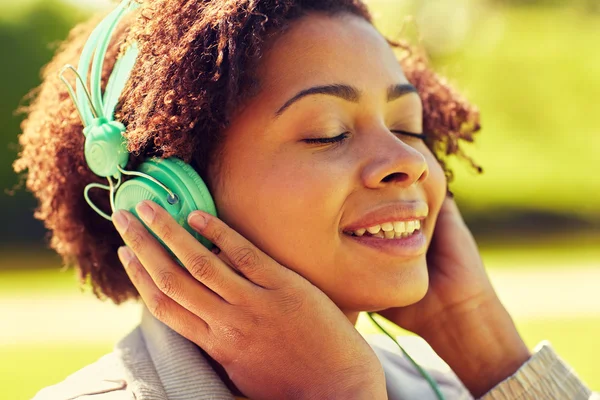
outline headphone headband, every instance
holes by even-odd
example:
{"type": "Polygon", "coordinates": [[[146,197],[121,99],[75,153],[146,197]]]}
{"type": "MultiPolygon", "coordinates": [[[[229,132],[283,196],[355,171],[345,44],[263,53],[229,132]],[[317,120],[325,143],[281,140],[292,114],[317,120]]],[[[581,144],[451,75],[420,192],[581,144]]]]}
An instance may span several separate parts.
{"type": "MultiPolygon", "coordinates": [[[[105,55],[112,35],[119,21],[129,12],[139,7],[138,3],[133,0],[123,0],[108,16],[103,19],[93,31],[85,45],[79,60],[77,71],[81,79],[77,80],[77,94],[87,92],[91,94],[92,108],[88,108],[88,103],[81,101],[82,97],[78,94],[77,99],[79,104],[84,125],[88,126],[94,118],[105,116],[108,120],[113,121],[112,111],[114,111],[114,105],[105,109],[105,100],[102,99],[100,82],[105,55]],[[91,63],[92,55],[94,56],[90,80],[91,91],[87,91],[84,85],[87,81],[87,74],[91,63]]],[[[128,78],[137,55],[137,46],[130,46],[122,58],[126,56],[127,63],[124,64],[130,68],[122,69],[124,63],[119,62],[118,69],[116,63],[109,80],[122,82],[121,91],[128,78]],[[112,78],[115,74],[119,74],[119,79],[112,78]]],[[[111,86],[111,105],[115,90],[113,82],[111,86]]],[[[117,95],[121,95],[119,90],[117,95]]]]}
{"type": "Polygon", "coordinates": [[[213,199],[205,183],[192,167],[175,157],[147,159],[139,165],[135,171],[124,170],[130,158],[124,136],[125,126],[114,118],[115,107],[137,59],[138,47],[136,42],[131,43],[120,58],[116,61],[108,80],[103,97],[101,89],[101,82],[104,59],[113,33],[123,16],[141,6],[134,0],[124,0],[94,28],[83,49],[76,69],[67,64],[59,74],[60,79],[65,83],[79,113],[84,126],[83,133],[85,137],[84,155],[86,163],[93,173],[108,180],[109,185],[91,183],[86,186],[83,194],[86,201],[99,215],[108,220],[113,219],[96,206],[87,195],[91,188],[100,188],[110,191],[110,204],[113,212],[118,209],[125,209],[137,216],[135,206],[142,200],[149,199],[164,207],[189,233],[193,235],[207,247],[212,249],[212,244],[189,226],[186,220],[188,214],[195,210],[202,210],[216,216],[217,214],[213,199]],[[66,69],[72,69],[76,75],[77,93],[62,76],[66,69]],[[91,65],[90,90],[86,88],[87,76],[91,65]],[[122,174],[136,177],[121,183],[122,174]],[[113,178],[117,180],[115,185],[113,178]]]}

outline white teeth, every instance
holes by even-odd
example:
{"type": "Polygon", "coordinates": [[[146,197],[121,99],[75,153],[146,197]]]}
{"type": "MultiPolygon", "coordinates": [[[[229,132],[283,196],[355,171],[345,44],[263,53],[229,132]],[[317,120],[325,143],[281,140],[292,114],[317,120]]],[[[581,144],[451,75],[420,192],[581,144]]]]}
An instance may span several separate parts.
{"type": "Polygon", "coordinates": [[[371,227],[366,228],[367,231],[372,234],[376,234],[381,228],[381,226],[380,225],[376,225],[371,227]]]}
{"type": "Polygon", "coordinates": [[[394,238],[395,236],[395,231],[393,230],[389,230],[391,231],[384,231],[384,234],[385,238],[390,239],[394,238]]]}
{"type": "Polygon", "coordinates": [[[358,229],[352,233],[356,236],[362,236],[367,232],[376,237],[392,239],[393,238],[402,238],[410,236],[417,230],[421,229],[421,220],[412,220],[410,221],[400,221],[386,222],[380,225],[375,225],[370,227],[358,229]]]}
{"type": "Polygon", "coordinates": [[[389,222],[384,222],[386,223],[381,224],[381,229],[385,232],[393,231],[394,230],[394,226],[393,223],[389,222]]]}
{"type": "Polygon", "coordinates": [[[406,225],[404,221],[396,221],[392,224],[394,225],[394,230],[397,232],[404,232],[406,229],[406,225]]]}

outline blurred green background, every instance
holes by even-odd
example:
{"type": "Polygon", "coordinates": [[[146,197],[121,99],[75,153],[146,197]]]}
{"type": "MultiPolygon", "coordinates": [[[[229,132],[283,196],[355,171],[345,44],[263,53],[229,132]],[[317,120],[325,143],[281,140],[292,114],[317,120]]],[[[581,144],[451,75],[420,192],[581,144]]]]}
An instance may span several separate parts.
{"type": "MultiPolygon", "coordinates": [[[[466,149],[484,169],[484,175],[476,175],[465,162],[453,162],[456,178],[452,187],[467,221],[476,236],[492,280],[530,348],[546,338],[592,388],[600,391],[600,295],[600,103],[600,4],[597,0],[545,1],[507,1],[375,0],[367,2],[381,31],[394,39],[401,33],[427,48],[435,68],[481,109],[483,129],[466,149]]],[[[0,65],[0,141],[0,182],[4,190],[0,198],[2,208],[0,274],[0,386],[3,399],[27,399],[42,387],[56,382],[110,350],[115,340],[136,324],[137,312],[133,307],[116,307],[93,300],[89,289],[80,294],[71,271],[60,271],[60,260],[47,249],[43,224],[32,217],[36,202],[26,190],[14,190],[19,180],[10,167],[18,153],[17,137],[22,116],[14,113],[24,96],[40,83],[39,72],[72,27],[98,9],[107,8],[109,1],[28,0],[0,3],[0,47],[3,61],[0,65]]],[[[360,330],[369,333],[374,327],[361,319],[360,330]]]]}

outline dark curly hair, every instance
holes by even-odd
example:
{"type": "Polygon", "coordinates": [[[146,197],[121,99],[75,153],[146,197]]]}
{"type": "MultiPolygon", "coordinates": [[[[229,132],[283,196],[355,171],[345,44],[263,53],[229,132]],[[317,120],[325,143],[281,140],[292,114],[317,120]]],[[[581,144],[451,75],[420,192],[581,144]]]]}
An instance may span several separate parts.
{"type": "MultiPolygon", "coordinates": [[[[139,49],[138,59],[117,105],[115,116],[127,126],[125,135],[131,155],[128,168],[134,168],[146,157],[178,157],[189,163],[205,178],[208,165],[218,160],[223,137],[233,112],[260,88],[252,74],[258,61],[266,39],[284,31],[291,22],[311,12],[327,14],[352,13],[372,23],[372,17],[361,0],[221,0],[217,1],[163,0],[144,0],[141,7],[121,20],[111,40],[104,65],[102,83],[103,88],[117,58],[129,41],[137,41],[139,49]]],[[[107,183],[88,169],[84,157],[82,123],[64,84],[56,75],[65,64],[77,65],[79,56],[91,31],[105,15],[97,15],[73,28],[52,59],[42,70],[43,83],[26,97],[34,99],[18,110],[28,115],[21,125],[19,140],[22,150],[12,166],[17,174],[27,169],[26,186],[40,200],[33,217],[43,221],[48,231],[50,247],[62,256],[65,266],[74,266],[82,283],[90,281],[95,295],[100,298],[108,297],[118,304],[138,294],[117,257],[116,249],[124,243],[111,223],[94,212],[83,199],[84,186],[92,182],[107,183]]],[[[458,154],[479,169],[459,148],[459,141],[472,141],[474,133],[480,129],[478,111],[429,68],[424,54],[408,44],[389,40],[408,79],[418,90],[423,102],[424,131],[429,135],[426,142],[444,168],[450,181],[452,174],[443,161],[447,155],[458,154]]],[[[90,192],[91,199],[102,209],[111,210],[106,191],[90,192]]]]}

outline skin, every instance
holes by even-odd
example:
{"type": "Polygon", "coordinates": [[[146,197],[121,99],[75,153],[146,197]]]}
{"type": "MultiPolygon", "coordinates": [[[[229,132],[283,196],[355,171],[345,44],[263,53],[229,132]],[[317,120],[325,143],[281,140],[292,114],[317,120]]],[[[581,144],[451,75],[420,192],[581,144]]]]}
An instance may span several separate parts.
{"type": "Polygon", "coordinates": [[[425,246],[417,256],[393,257],[355,243],[340,230],[377,206],[397,202],[414,202],[429,210],[423,229],[429,243],[438,213],[446,192],[446,182],[442,169],[422,140],[389,131],[393,129],[422,133],[422,105],[417,93],[409,93],[387,103],[387,87],[408,82],[394,54],[382,36],[366,20],[350,15],[334,17],[314,14],[294,23],[288,32],[274,40],[267,49],[257,72],[262,89],[235,117],[226,133],[222,170],[209,172],[209,177],[219,177],[209,183],[220,218],[281,264],[297,272],[325,292],[354,324],[360,311],[371,311],[414,303],[424,297],[428,284],[425,246]],[[298,100],[274,119],[275,111],[301,90],[327,84],[345,84],[354,86],[362,93],[360,101],[355,103],[329,95],[311,95],[298,100]],[[340,144],[307,144],[300,140],[310,138],[333,137],[350,130],[351,136],[340,144]]]}
{"type": "MultiPolygon", "coordinates": [[[[445,197],[446,181],[441,167],[421,140],[390,132],[397,129],[421,134],[421,101],[416,93],[408,93],[390,102],[385,101],[389,85],[408,83],[391,49],[378,32],[364,20],[350,15],[329,16],[311,14],[291,24],[290,30],[268,42],[256,74],[262,90],[239,109],[226,133],[222,162],[213,166],[206,178],[222,221],[278,263],[294,271],[323,291],[354,325],[360,311],[376,311],[400,326],[421,335],[449,365],[474,396],[480,396],[517,370],[531,356],[510,317],[500,302],[489,281],[475,243],[453,200],[445,197]],[[422,227],[427,240],[421,252],[405,257],[393,257],[357,244],[342,233],[342,228],[374,208],[392,202],[417,202],[429,211],[422,227]],[[357,103],[329,95],[311,95],[296,102],[275,119],[274,112],[300,91],[316,85],[345,84],[355,86],[362,95],[357,103]],[[348,130],[350,136],[339,144],[308,144],[301,140],[309,138],[334,137],[348,130]]],[[[150,293],[151,279],[143,283],[130,273],[131,265],[127,270],[139,291],[150,293]]],[[[141,249],[152,245],[132,239],[121,231],[126,243],[141,249]]],[[[138,270],[153,268],[141,256],[138,270]]],[[[156,226],[168,226],[167,221],[155,221],[156,226]]],[[[226,375],[216,367],[225,381],[226,375]]]]}

